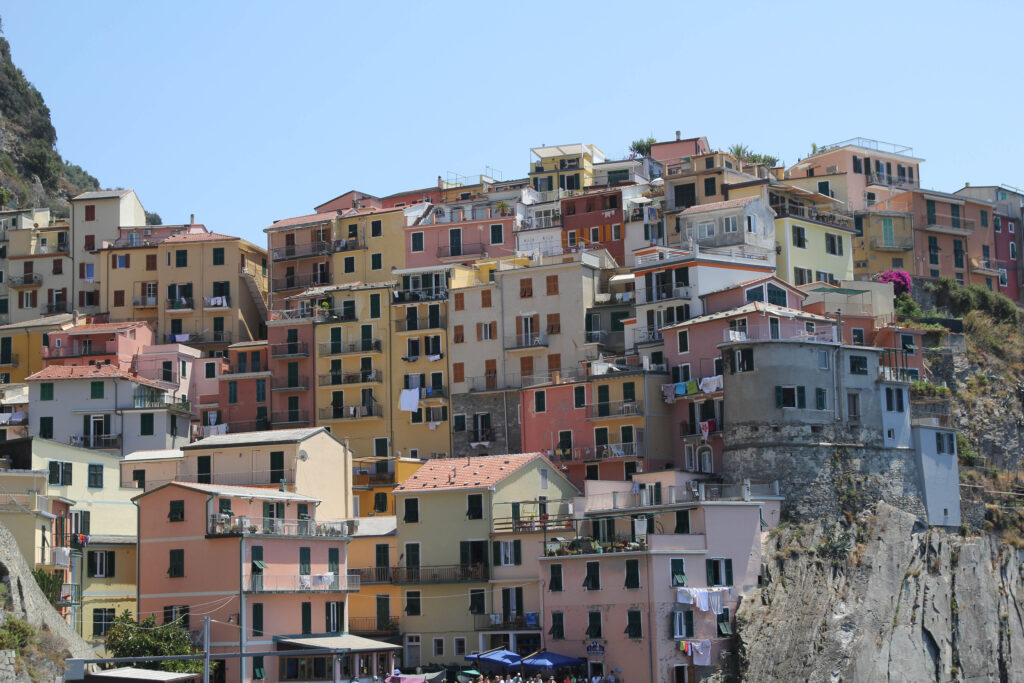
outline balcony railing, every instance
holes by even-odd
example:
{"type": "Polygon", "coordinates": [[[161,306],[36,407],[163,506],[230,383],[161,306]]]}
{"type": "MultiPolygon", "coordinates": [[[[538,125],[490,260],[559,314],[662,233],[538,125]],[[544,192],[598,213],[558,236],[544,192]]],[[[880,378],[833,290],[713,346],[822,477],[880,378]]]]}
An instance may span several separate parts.
{"type": "Polygon", "coordinates": [[[0,493],[0,507],[5,508],[25,509],[48,513],[50,512],[50,502],[48,497],[35,493],[0,493]]]}
{"type": "Polygon", "coordinates": [[[796,204],[772,203],[771,207],[775,212],[777,217],[793,217],[839,227],[848,228],[853,228],[853,219],[848,215],[796,204]]]}
{"type": "Polygon", "coordinates": [[[197,344],[213,343],[216,344],[232,342],[233,336],[231,332],[219,330],[214,331],[192,332],[184,332],[165,335],[166,343],[197,344]]]}
{"type": "Polygon", "coordinates": [[[572,529],[575,517],[568,514],[562,515],[544,514],[539,516],[533,515],[527,515],[516,517],[494,518],[493,527],[495,533],[543,532],[564,531],[572,529]]]}
{"type": "Polygon", "coordinates": [[[398,616],[378,617],[359,617],[349,616],[349,630],[351,633],[364,635],[377,634],[397,634],[401,632],[400,620],[398,616]]]}
{"type": "Polygon", "coordinates": [[[393,303],[406,303],[422,301],[433,301],[446,299],[448,295],[447,287],[441,286],[436,287],[427,287],[405,290],[396,290],[393,299],[393,303]]]}
{"type": "Polygon", "coordinates": [[[394,472],[374,472],[358,471],[351,476],[353,485],[373,486],[394,484],[396,480],[394,472]]]}
{"type": "Polygon", "coordinates": [[[595,494],[587,496],[585,503],[585,512],[626,509],[700,501],[698,481],[694,480],[691,486],[668,486],[657,488],[650,486],[641,490],[637,493],[623,491],[595,494]]]}
{"type": "Polygon", "coordinates": [[[328,572],[316,574],[273,574],[253,573],[243,576],[243,584],[246,592],[262,593],[285,592],[332,592],[359,591],[360,584],[358,575],[340,575],[333,573],[328,572]]]}
{"type": "Polygon", "coordinates": [[[486,255],[484,244],[480,243],[465,243],[459,246],[444,245],[437,248],[437,258],[474,257],[486,255]]]}
{"type": "Polygon", "coordinates": [[[331,308],[317,307],[314,309],[314,317],[319,322],[353,322],[358,320],[358,317],[354,310],[351,309],[347,310],[343,308],[331,308]]]}
{"type": "Polygon", "coordinates": [[[894,187],[906,190],[916,188],[920,185],[916,180],[908,178],[904,176],[894,176],[890,174],[882,173],[871,173],[867,175],[866,182],[868,186],[894,187]]]}
{"type": "Polygon", "coordinates": [[[724,342],[737,342],[761,340],[807,342],[835,342],[832,326],[826,327],[783,332],[782,330],[773,328],[769,323],[765,325],[749,325],[743,329],[726,329],[722,331],[724,342]]]}
{"type": "Polygon", "coordinates": [[[357,238],[346,238],[336,240],[332,243],[332,247],[335,252],[342,252],[363,249],[367,248],[365,242],[357,238]]]}
{"type": "Polygon", "coordinates": [[[307,376],[299,375],[301,376],[281,377],[271,376],[271,389],[277,391],[298,390],[302,390],[310,388],[310,384],[307,376]]]}
{"type": "Polygon", "coordinates": [[[307,273],[281,276],[281,277],[272,278],[271,284],[272,290],[277,291],[306,288],[312,286],[318,286],[330,284],[331,278],[330,273],[318,273],[307,273]]]}
{"type": "Polygon", "coordinates": [[[322,241],[316,242],[287,245],[271,249],[271,257],[273,261],[278,261],[330,254],[333,248],[330,242],[322,241]]]}
{"type": "Polygon", "coordinates": [[[217,295],[219,296],[205,297],[203,299],[203,303],[204,309],[227,309],[231,307],[230,296],[224,295],[217,295]]]}
{"type": "Polygon", "coordinates": [[[952,418],[949,399],[911,399],[911,423],[917,426],[936,427],[952,427],[952,418]]]}
{"type": "Polygon", "coordinates": [[[551,216],[547,215],[530,217],[524,218],[520,226],[519,231],[523,231],[536,230],[561,227],[562,223],[562,218],[560,213],[551,216]]]}
{"type": "Polygon", "coordinates": [[[9,287],[31,287],[40,286],[42,283],[42,279],[40,275],[36,273],[29,273],[27,274],[11,276],[8,281],[9,287]]]}
{"type": "Polygon", "coordinates": [[[416,567],[392,567],[393,583],[398,584],[413,584],[467,582],[489,581],[489,567],[484,564],[475,564],[473,565],[427,565],[416,567]]]}
{"type": "Polygon", "coordinates": [[[443,329],[446,325],[445,316],[440,315],[414,318],[399,318],[395,320],[395,331],[400,332],[434,329],[443,329]]]}
{"type": "Polygon", "coordinates": [[[621,457],[644,457],[644,446],[642,441],[598,445],[593,447],[583,447],[561,446],[552,450],[552,458],[559,461],[581,461],[581,462],[621,457]]]}
{"type": "Polygon", "coordinates": [[[506,336],[504,340],[504,348],[508,350],[539,347],[544,347],[548,346],[548,339],[544,332],[528,334],[524,333],[520,334],[506,336]]]}
{"type": "Polygon", "coordinates": [[[693,291],[691,287],[686,285],[676,285],[668,282],[667,284],[657,285],[650,288],[640,288],[636,290],[636,302],[639,304],[644,304],[676,298],[690,299],[693,298],[693,291]]]}
{"type": "Polygon", "coordinates": [[[376,402],[371,405],[358,404],[356,405],[333,405],[322,407],[319,412],[320,419],[327,420],[355,419],[378,418],[383,416],[382,406],[376,402]]]}
{"type": "Polygon", "coordinates": [[[913,240],[910,238],[904,238],[889,240],[877,238],[871,238],[870,243],[872,249],[878,251],[909,251],[913,249],[913,240]]]}
{"type": "Polygon", "coordinates": [[[80,585],[73,583],[63,583],[56,604],[58,606],[72,606],[81,604],[81,589],[80,585]]]}
{"type": "Polygon", "coordinates": [[[120,434],[112,435],[77,435],[71,435],[68,441],[69,445],[85,448],[89,448],[101,450],[113,450],[120,449],[122,439],[120,434]]]}
{"type": "Polygon", "coordinates": [[[46,314],[49,315],[61,313],[66,313],[70,311],[70,308],[67,302],[59,302],[55,303],[46,304],[44,308],[46,314]]]}
{"type": "Polygon", "coordinates": [[[307,342],[301,341],[289,342],[271,344],[270,349],[272,357],[276,358],[291,357],[305,357],[309,355],[309,346],[307,342]]]}
{"type": "Polygon", "coordinates": [[[995,260],[982,258],[983,259],[978,259],[978,265],[974,267],[974,271],[979,273],[993,275],[1000,275],[997,262],[995,260]]]}
{"type": "Polygon", "coordinates": [[[191,405],[188,399],[181,397],[175,398],[162,395],[150,395],[135,395],[133,398],[133,404],[135,408],[152,408],[176,410],[186,412],[191,412],[191,405]]]}
{"type": "Polygon", "coordinates": [[[479,631],[492,630],[540,630],[541,624],[539,613],[535,612],[519,614],[512,613],[508,614],[499,613],[483,614],[474,614],[474,620],[475,629],[479,631]]]}
{"type": "Polygon", "coordinates": [[[371,584],[387,584],[392,583],[394,574],[393,567],[375,567],[355,568],[349,567],[347,571],[351,574],[357,575],[362,585],[371,584]]]}
{"type": "Polygon", "coordinates": [[[133,307],[144,308],[157,307],[158,303],[158,297],[154,295],[153,296],[144,295],[133,297],[132,302],[133,307]]]}
{"type": "Polygon", "coordinates": [[[332,386],[349,384],[370,383],[379,383],[383,381],[383,373],[379,370],[369,370],[367,371],[360,371],[341,373],[322,374],[318,376],[318,386],[332,386]]]}
{"type": "Polygon", "coordinates": [[[271,518],[267,517],[235,516],[224,513],[210,515],[208,521],[208,535],[263,535],[317,537],[344,537],[351,536],[357,527],[357,522],[350,520],[335,520],[325,521],[271,518]]]}
{"type": "Polygon", "coordinates": [[[936,232],[942,232],[957,235],[968,235],[974,232],[974,220],[965,218],[961,216],[957,216],[942,214],[928,214],[925,219],[925,229],[936,232]]]}
{"type": "Polygon", "coordinates": [[[166,307],[169,313],[178,311],[185,312],[193,310],[194,302],[193,297],[178,297],[166,300],[166,307]]]}
{"type": "Polygon", "coordinates": [[[298,410],[294,411],[286,410],[272,413],[271,421],[274,426],[310,424],[309,413],[304,410],[298,410]]]}
{"type": "Polygon", "coordinates": [[[382,339],[364,339],[356,342],[323,342],[319,344],[319,352],[320,356],[340,355],[357,353],[378,352],[382,351],[382,339]]]}
{"type": "MultiPolygon", "coordinates": [[[[190,483],[204,483],[218,485],[243,486],[277,486],[295,483],[295,470],[287,468],[271,470],[267,469],[227,472],[215,472],[201,474],[194,472],[180,472],[174,475],[173,480],[190,483]]],[[[120,481],[120,488],[140,488],[137,480],[133,479],[130,471],[123,471],[120,481]]],[[[170,480],[154,479],[146,479],[145,484],[146,488],[151,489],[170,480]]]]}
{"type": "Polygon", "coordinates": [[[104,355],[115,354],[118,350],[118,346],[117,342],[107,341],[102,342],[72,344],[61,346],[46,346],[42,347],[42,356],[47,359],[97,355],[104,355]]]}
{"type": "Polygon", "coordinates": [[[586,415],[587,419],[615,418],[642,415],[644,412],[644,406],[642,401],[632,400],[624,400],[599,403],[586,406],[586,415]]]}
{"type": "Polygon", "coordinates": [[[661,342],[663,339],[663,335],[660,329],[656,327],[642,327],[634,330],[635,339],[635,343],[639,344],[654,343],[661,342]]]}

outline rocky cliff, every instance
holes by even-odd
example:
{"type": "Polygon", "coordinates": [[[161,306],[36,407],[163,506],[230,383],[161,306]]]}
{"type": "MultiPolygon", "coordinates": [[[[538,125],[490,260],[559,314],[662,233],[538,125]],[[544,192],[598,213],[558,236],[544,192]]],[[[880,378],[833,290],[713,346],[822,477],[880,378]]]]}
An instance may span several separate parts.
{"type": "Polygon", "coordinates": [[[872,511],[864,511],[851,529],[849,538],[825,523],[783,527],[769,535],[765,549],[764,586],[746,598],[737,615],[739,674],[746,681],[1024,681],[1024,553],[987,535],[962,537],[945,531],[925,528],[913,515],[880,502],[872,511]]]}

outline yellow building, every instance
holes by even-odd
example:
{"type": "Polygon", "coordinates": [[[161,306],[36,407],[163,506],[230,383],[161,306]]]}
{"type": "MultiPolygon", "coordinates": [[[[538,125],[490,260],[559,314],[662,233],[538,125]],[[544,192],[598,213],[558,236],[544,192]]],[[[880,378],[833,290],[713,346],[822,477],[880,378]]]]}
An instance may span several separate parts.
{"type": "Polygon", "coordinates": [[[817,281],[834,282],[853,278],[854,240],[855,232],[852,219],[848,215],[838,212],[835,200],[829,196],[786,184],[778,184],[769,187],[769,203],[775,213],[776,271],[779,277],[797,286],[817,281]]]}
{"type": "Polygon", "coordinates": [[[397,564],[399,557],[396,542],[396,518],[392,514],[387,516],[363,517],[358,520],[358,528],[347,545],[347,570],[349,575],[358,574],[360,578],[360,588],[358,592],[349,594],[347,601],[349,608],[348,623],[350,632],[356,635],[401,644],[401,589],[392,582],[392,567],[397,564]]]}
{"type": "Polygon", "coordinates": [[[853,239],[854,276],[859,280],[865,280],[876,274],[890,269],[903,270],[912,275],[918,275],[913,254],[914,245],[913,232],[913,215],[909,213],[881,210],[857,211],[854,216],[855,235],[853,239]]]}
{"type": "Polygon", "coordinates": [[[361,459],[354,456],[353,490],[354,510],[357,516],[370,517],[394,515],[394,500],[393,489],[417,471],[422,464],[422,460],[411,458],[397,458],[390,463],[391,471],[385,472],[374,471],[379,460],[373,459],[361,459]]]}
{"type": "Polygon", "coordinates": [[[580,190],[593,184],[594,164],[605,162],[605,154],[594,145],[576,143],[566,145],[546,146],[531,149],[531,154],[536,158],[532,163],[529,176],[532,187],[543,195],[541,201],[548,201],[547,197],[558,197],[557,190],[568,191],[580,190]],[[555,193],[548,196],[542,193],[555,193]]]}
{"type": "Polygon", "coordinates": [[[333,252],[331,267],[333,284],[343,284],[357,282],[376,283],[394,280],[393,270],[405,268],[405,249],[401,247],[405,240],[405,217],[403,209],[362,209],[350,211],[338,217],[336,231],[340,240],[356,235],[363,248],[333,252]]]}
{"type": "Polygon", "coordinates": [[[0,325],[0,383],[4,384],[24,382],[25,378],[43,368],[42,350],[44,345],[44,339],[49,333],[60,329],[74,321],[72,314],[56,314],[49,316],[37,317],[31,320],[0,325]]]}
{"type": "Polygon", "coordinates": [[[37,319],[41,316],[70,312],[69,299],[72,286],[73,264],[70,253],[70,225],[65,221],[51,221],[48,210],[33,209],[17,216],[20,220],[10,220],[11,227],[0,234],[6,243],[0,247],[0,270],[4,271],[4,281],[0,286],[0,319],[7,313],[5,322],[19,322],[37,319]]]}

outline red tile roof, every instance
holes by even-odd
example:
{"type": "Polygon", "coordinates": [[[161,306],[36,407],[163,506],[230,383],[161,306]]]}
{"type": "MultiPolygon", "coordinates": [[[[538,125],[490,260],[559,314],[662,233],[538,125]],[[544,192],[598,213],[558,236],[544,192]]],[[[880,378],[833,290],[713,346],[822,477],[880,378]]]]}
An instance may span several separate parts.
{"type": "Polygon", "coordinates": [[[482,456],[462,458],[443,458],[427,460],[417,471],[394,489],[394,493],[442,490],[450,490],[491,487],[522,467],[538,458],[545,458],[541,453],[482,456]]]}
{"type": "Polygon", "coordinates": [[[327,222],[337,218],[348,219],[371,215],[404,211],[402,207],[388,208],[365,207],[358,209],[352,209],[339,212],[335,211],[311,214],[278,220],[264,230],[272,231],[290,227],[317,224],[327,222]]]}
{"type": "Polygon", "coordinates": [[[739,207],[743,206],[760,198],[755,196],[752,196],[707,204],[703,204],[692,206],[684,210],[681,214],[690,214],[739,207]]]}
{"type": "Polygon", "coordinates": [[[96,332],[116,331],[133,329],[148,323],[138,321],[124,321],[120,322],[96,323],[85,323],[66,328],[64,331],[79,334],[86,334],[96,332]]]}
{"type": "Polygon", "coordinates": [[[165,386],[141,376],[129,373],[111,364],[99,364],[101,365],[69,366],[52,365],[27,377],[25,381],[45,381],[58,380],[119,378],[160,389],[165,389],[165,386]]]}
{"type": "Polygon", "coordinates": [[[214,241],[240,240],[239,237],[210,232],[187,232],[169,236],[161,242],[164,244],[185,243],[214,241]]]}

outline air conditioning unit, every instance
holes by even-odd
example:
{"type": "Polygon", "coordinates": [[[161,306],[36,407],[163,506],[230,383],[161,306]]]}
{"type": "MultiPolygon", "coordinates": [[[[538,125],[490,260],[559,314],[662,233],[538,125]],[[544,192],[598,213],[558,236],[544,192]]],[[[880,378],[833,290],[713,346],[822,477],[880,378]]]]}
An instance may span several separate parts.
{"type": "Polygon", "coordinates": [[[826,168],[826,174],[834,174],[838,173],[838,167],[834,165],[826,168]]]}
{"type": "Polygon", "coordinates": [[[144,235],[146,236],[150,236],[152,235],[152,231],[151,229],[148,229],[144,230],[144,235]]]}

